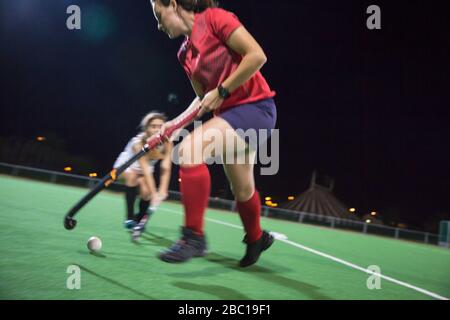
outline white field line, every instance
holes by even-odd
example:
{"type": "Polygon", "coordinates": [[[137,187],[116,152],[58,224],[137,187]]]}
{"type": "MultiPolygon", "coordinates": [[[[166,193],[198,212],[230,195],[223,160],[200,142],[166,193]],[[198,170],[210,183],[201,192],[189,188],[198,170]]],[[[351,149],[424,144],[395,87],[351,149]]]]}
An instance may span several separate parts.
{"type": "MultiPolygon", "coordinates": [[[[375,274],[381,278],[391,282],[411,289],[436,299],[443,300],[449,300],[448,298],[444,297],[432,292],[410,284],[393,278],[385,275],[376,273],[373,271],[359,266],[344,260],[322,252],[308,247],[294,242],[286,239],[279,239],[277,240],[298,248],[334,261],[363,272],[369,274],[375,274]]],[[[229,223],[209,218],[204,218],[207,220],[215,223],[220,224],[237,229],[243,229],[243,227],[229,223]]],[[[158,208],[161,210],[173,213],[181,214],[181,212],[173,210],[162,208],[158,208]]]]}

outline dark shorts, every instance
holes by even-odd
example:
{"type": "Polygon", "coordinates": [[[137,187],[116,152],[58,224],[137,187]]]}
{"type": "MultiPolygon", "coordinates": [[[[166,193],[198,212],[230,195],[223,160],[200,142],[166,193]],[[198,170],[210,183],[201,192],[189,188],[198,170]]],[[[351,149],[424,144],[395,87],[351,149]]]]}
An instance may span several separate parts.
{"type": "Polygon", "coordinates": [[[237,132],[252,148],[256,149],[256,147],[266,142],[267,138],[272,134],[271,130],[275,128],[277,117],[276,105],[273,99],[269,98],[252,103],[240,105],[217,115],[227,121],[237,132]],[[248,135],[243,134],[242,131],[245,133],[248,129],[255,129],[258,134],[256,134],[257,139],[255,144],[254,139],[250,139],[248,135]],[[263,130],[265,134],[261,135],[259,130],[263,130]],[[243,129],[239,130],[236,129],[243,129]]]}

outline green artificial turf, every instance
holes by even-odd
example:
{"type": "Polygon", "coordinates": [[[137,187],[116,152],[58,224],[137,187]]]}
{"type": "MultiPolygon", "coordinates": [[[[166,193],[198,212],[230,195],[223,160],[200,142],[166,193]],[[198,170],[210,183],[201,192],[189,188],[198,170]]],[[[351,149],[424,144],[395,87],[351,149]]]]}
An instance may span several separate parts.
{"type": "MultiPolygon", "coordinates": [[[[84,189],[0,175],[0,299],[284,299],[434,299],[424,293],[381,279],[381,289],[369,290],[366,284],[369,274],[304,250],[279,240],[264,254],[256,265],[242,270],[237,265],[245,250],[242,240],[243,234],[238,214],[208,208],[205,228],[210,252],[205,258],[197,258],[183,264],[168,264],[159,260],[156,255],[178,238],[183,218],[181,204],[174,202],[165,202],[151,219],[141,241],[137,244],[130,242],[130,235],[123,227],[125,204],[122,194],[105,191],[101,193],[83,208],[77,216],[78,227],[71,231],[65,230],[62,225],[64,214],[88,191],[84,189]],[[69,276],[66,269],[71,265],[79,266],[81,273],[81,289],[72,291],[65,284],[69,276]],[[103,247],[99,255],[90,254],[86,246],[87,239],[94,235],[101,238],[103,247]]],[[[285,234],[291,241],[347,261],[364,268],[373,265],[379,266],[382,274],[445,297],[450,297],[450,250],[433,246],[265,218],[261,218],[264,229],[285,234]]]]}

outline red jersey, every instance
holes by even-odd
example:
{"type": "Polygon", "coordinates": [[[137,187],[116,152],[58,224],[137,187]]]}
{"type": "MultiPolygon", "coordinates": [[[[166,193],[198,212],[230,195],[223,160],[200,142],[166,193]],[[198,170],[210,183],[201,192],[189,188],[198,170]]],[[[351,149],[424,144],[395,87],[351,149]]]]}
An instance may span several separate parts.
{"type": "MultiPolygon", "coordinates": [[[[201,85],[205,94],[219,86],[224,81],[236,70],[242,60],[242,56],[226,46],[226,42],[231,33],[242,25],[236,16],[232,13],[219,8],[209,8],[201,13],[195,14],[195,18],[191,36],[186,38],[179,49],[178,58],[189,78],[193,79],[201,85]]],[[[253,102],[275,96],[275,92],[273,92],[259,70],[255,75],[233,92],[229,98],[224,101],[220,108],[213,113],[217,115],[228,109],[239,105],[253,102]]]]}

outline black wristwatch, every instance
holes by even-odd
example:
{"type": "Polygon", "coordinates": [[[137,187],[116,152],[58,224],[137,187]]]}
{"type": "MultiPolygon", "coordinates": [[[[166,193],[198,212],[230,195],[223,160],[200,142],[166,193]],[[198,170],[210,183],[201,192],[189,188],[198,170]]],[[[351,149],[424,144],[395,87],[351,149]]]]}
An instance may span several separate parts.
{"type": "Polygon", "coordinates": [[[230,97],[230,92],[221,85],[218,86],[219,95],[221,98],[226,99],[229,97],[230,97]]]}

